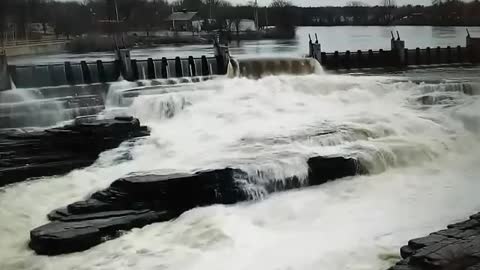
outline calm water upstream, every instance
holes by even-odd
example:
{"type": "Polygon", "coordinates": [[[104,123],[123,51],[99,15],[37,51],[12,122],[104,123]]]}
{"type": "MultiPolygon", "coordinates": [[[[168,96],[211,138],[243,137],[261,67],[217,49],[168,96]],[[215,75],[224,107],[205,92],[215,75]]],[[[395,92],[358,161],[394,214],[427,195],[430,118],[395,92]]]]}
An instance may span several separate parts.
{"type": "MultiPolygon", "coordinates": [[[[302,76],[270,76],[255,80],[244,78],[219,78],[201,83],[181,85],[168,93],[138,96],[128,108],[117,108],[112,101],[107,103],[106,114],[130,113],[152,128],[152,136],[104,153],[94,165],[65,175],[21,183],[0,189],[0,270],[59,270],[115,270],[119,269],[166,270],[248,270],[387,269],[399,256],[399,248],[410,239],[423,235],[480,210],[480,147],[480,68],[429,69],[377,75],[340,75],[323,73],[302,76]],[[86,197],[93,192],[106,187],[114,180],[130,173],[192,172],[199,169],[238,166],[249,171],[258,170],[275,177],[306,174],[306,158],[316,155],[356,156],[370,169],[371,175],[346,178],[316,187],[276,194],[261,201],[227,206],[214,206],[192,209],[173,221],[149,225],[83,252],[54,257],[36,256],[27,246],[30,230],[47,222],[46,215],[51,210],[86,197]],[[323,130],[336,130],[324,136],[317,136],[323,130]]],[[[247,42],[231,51],[240,56],[296,56],[305,53],[308,33],[318,32],[325,50],[388,48],[390,28],[376,27],[299,28],[297,41],[287,42],[269,41],[247,42]]],[[[464,44],[464,28],[398,27],[408,47],[464,44]]],[[[135,51],[135,57],[210,54],[210,48],[199,46],[135,51]]],[[[14,61],[53,61],[85,57],[64,55],[60,56],[44,56],[14,61]]],[[[126,81],[110,85],[110,97],[134,86],[126,81]]],[[[480,36],[480,28],[471,28],[471,33],[480,36]]]]}
{"type": "MultiPolygon", "coordinates": [[[[341,27],[299,27],[295,40],[275,40],[245,41],[238,44],[234,42],[230,46],[230,51],[233,56],[240,57],[248,57],[295,56],[302,56],[308,53],[308,34],[318,34],[323,51],[331,52],[335,51],[379,49],[390,49],[391,31],[399,31],[406,44],[407,48],[445,46],[465,46],[466,40],[466,31],[464,27],[437,27],[425,26],[415,27],[411,26],[383,27],[376,26],[366,27],[359,27],[343,26],[341,27]]],[[[213,53],[212,45],[188,45],[186,46],[167,46],[149,49],[136,49],[132,51],[132,57],[139,59],[170,57],[212,55],[213,53]]],[[[8,61],[12,64],[51,63],[61,63],[67,60],[72,61],[81,61],[112,60],[114,57],[113,53],[92,53],[88,54],[70,54],[42,55],[12,58],[8,61]]],[[[480,27],[469,27],[472,36],[480,36],[480,27]]]]}

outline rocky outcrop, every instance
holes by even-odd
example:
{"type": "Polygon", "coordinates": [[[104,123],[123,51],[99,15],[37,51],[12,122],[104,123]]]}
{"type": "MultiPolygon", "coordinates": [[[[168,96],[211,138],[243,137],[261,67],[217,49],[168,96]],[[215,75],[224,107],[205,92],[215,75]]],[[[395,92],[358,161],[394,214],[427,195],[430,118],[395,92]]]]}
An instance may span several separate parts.
{"type": "Polygon", "coordinates": [[[48,129],[43,131],[27,132],[20,130],[11,131],[0,133],[0,187],[9,184],[25,180],[29,178],[63,174],[75,169],[91,165],[98,157],[101,152],[117,147],[124,141],[136,137],[148,135],[150,131],[145,127],[141,126],[139,121],[131,117],[122,117],[108,120],[78,120],[73,124],[58,128],[48,129]]]}
{"type": "Polygon", "coordinates": [[[407,245],[401,248],[400,252],[403,259],[389,270],[429,270],[433,269],[444,270],[471,270],[480,269],[480,212],[478,214],[471,216],[469,220],[447,226],[447,229],[435,232],[427,236],[415,239],[409,241],[407,245]]]}
{"type": "Polygon", "coordinates": [[[205,206],[215,204],[233,204],[237,202],[258,198],[251,187],[257,185],[260,189],[272,192],[297,188],[303,186],[322,184],[330,180],[366,172],[356,159],[339,157],[315,157],[308,160],[310,170],[307,181],[301,181],[297,176],[266,183],[257,183],[255,179],[261,175],[250,175],[239,169],[231,168],[203,171],[191,174],[153,175],[132,176],[116,180],[107,189],[94,193],[86,200],[70,204],[66,207],[52,211],[48,216],[52,222],[31,231],[31,238],[30,247],[40,254],[53,255],[85,250],[106,240],[118,236],[119,231],[140,227],[156,222],[166,221],[176,217],[188,210],[200,206],[205,206]]]}

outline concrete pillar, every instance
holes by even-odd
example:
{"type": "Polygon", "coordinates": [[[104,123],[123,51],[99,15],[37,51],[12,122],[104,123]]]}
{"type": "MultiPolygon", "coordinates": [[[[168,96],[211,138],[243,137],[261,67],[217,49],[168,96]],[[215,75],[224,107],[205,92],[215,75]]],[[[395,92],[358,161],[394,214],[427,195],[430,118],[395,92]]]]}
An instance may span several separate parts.
{"type": "Polygon", "coordinates": [[[167,73],[168,62],[167,58],[163,57],[161,61],[161,70],[162,78],[168,78],[168,71],[167,73]]]}
{"type": "Polygon", "coordinates": [[[326,66],[327,64],[327,56],[326,52],[322,52],[321,55],[321,64],[322,66],[326,66]]]}
{"type": "Polygon", "coordinates": [[[350,69],[351,67],[351,53],[348,49],[345,54],[345,61],[344,65],[346,69],[350,69]]]}
{"type": "Polygon", "coordinates": [[[210,75],[210,71],[208,63],[206,56],[202,56],[201,58],[202,68],[202,74],[203,76],[207,76],[210,75]]]}
{"type": "Polygon", "coordinates": [[[104,66],[102,60],[97,60],[96,63],[98,72],[98,76],[99,82],[105,83],[106,81],[107,83],[107,77],[106,75],[104,66]]]}
{"type": "Polygon", "coordinates": [[[334,57],[334,63],[335,69],[339,69],[340,63],[339,57],[339,53],[340,52],[336,51],[334,53],[333,59],[334,57]]]}
{"type": "Polygon", "coordinates": [[[197,73],[195,63],[193,56],[190,56],[188,57],[189,69],[191,73],[190,76],[192,76],[192,77],[197,75],[197,73]]]}
{"type": "Polygon", "coordinates": [[[398,61],[397,64],[402,66],[406,65],[405,46],[405,41],[401,40],[401,39],[399,34],[397,30],[397,39],[394,38],[393,32],[392,31],[391,48],[392,51],[397,57],[396,61],[398,61]]]}
{"type": "Polygon", "coordinates": [[[374,55],[373,50],[369,49],[368,52],[367,63],[369,64],[366,66],[370,67],[373,67],[374,65],[374,55]]]}
{"type": "Polygon", "coordinates": [[[470,62],[475,63],[479,61],[480,61],[480,38],[472,38],[468,32],[467,41],[467,50],[470,62]]]}
{"type": "Polygon", "coordinates": [[[92,82],[92,80],[89,68],[87,63],[85,62],[87,61],[81,61],[81,68],[82,72],[83,80],[85,84],[91,84],[92,82]]]}
{"type": "Polygon", "coordinates": [[[2,51],[0,51],[0,91],[9,90],[11,89],[11,84],[10,77],[8,71],[8,65],[7,58],[6,54],[2,51]]]}
{"type": "Polygon", "coordinates": [[[120,62],[120,67],[121,73],[124,79],[129,80],[134,80],[134,75],[132,67],[130,51],[129,49],[120,49],[118,50],[117,51],[117,58],[120,62]]]}
{"type": "Polygon", "coordinates": [[[356,67],[358,68],[362,68],[363,66],[363,59],[362,52],[361,50],[357,50],[357,56],[356,67]]]}
{"type": "Polygon", "coordinates": [[[75,78],[74,76],[72,67],[70,62],[66,61],[64,64],[65,70],[65,74],[67,83],[71,85],[74,85],[75,83],[75,78]]]}
{"type": "Polygon", "coordinates": [[[313,43],[312,46],[312,53],[311,57],[315,59],[321,63],[322,61],[321,59],[322,55],[321,48],[321,44],[317,43],[313,43]]]}
{"type": "Polygon", "coordinates": [[[176,57],[175,60],[175,65],[176,77],[183,77],[184,75],[183,73],[182,62],[180,58],[181,57],[176,57]]]}
{"type": "MultiPolygon", "coordinates": [[[[214,41],[214,54],[217,59],[223,59],[223,63],[223,66],[218,66],[218,68],[217,68],[219,73],[226,73],[227,66],[230,61],[230,58],[228,46],[223,46],[219,44],[219,41],[217,37],[214,41]]],[[[218,64],[222,64],[222,63],[218,62],[216,63],[218,64]]]]}
{"type": "Polygon", "coordinates": [[[152,58],[148,58],[147,61],[147,70],[148,70],[147,74],[147,78],[150,79],[154,79],[156,78],[156,74],[154,60],[152,58]]]}
{"type": "Polygon", "coordinates": [[[431,49],[432,48],[428,47],[426,49],[426,64],[429,65],[432,63],[431,58],[431,49]]]}

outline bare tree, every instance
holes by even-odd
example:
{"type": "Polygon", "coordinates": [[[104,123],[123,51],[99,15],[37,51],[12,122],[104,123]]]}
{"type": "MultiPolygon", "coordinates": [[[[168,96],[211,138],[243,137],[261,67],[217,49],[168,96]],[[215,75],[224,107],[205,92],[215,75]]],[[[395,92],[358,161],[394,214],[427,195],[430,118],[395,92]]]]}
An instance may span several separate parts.
{"type": "Polygon", "coordinates": [[[384,24],[390,24],[394,19],[393,12],[396,7],[396,1],[394,0],[382,0],[381,3],[383,15],[382,13],[382,20],[384,24]]]}
{"type": "Polygon", "coordinates": [[[274,0],[270,5],[271,8],[283,8],[287,7],[292,6],[291,2],[290,2],[286,0],[274,0]]]}
{"type": "Polygon", "coordinates": [[[383,7],[394,8],[397,6],[396,3],[396,1],[394,0],[382,0],[381,4],[383,7]]]}

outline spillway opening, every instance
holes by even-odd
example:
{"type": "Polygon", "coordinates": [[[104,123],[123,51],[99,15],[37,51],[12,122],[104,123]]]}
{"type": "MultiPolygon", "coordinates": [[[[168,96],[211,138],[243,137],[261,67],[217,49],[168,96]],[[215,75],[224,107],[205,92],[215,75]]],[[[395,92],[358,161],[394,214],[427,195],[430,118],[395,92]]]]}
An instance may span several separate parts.
{"type": "Polygon", "coordinates": [[[256,79],[273,75],[298,75],[319,74],[323,73],[323,69],[318,61],[312,58],[265,58],[261,59],[231,59],[228,65],[227,72],[227,77],[231,78],[238,77],[244,77],[256,79]]]}

